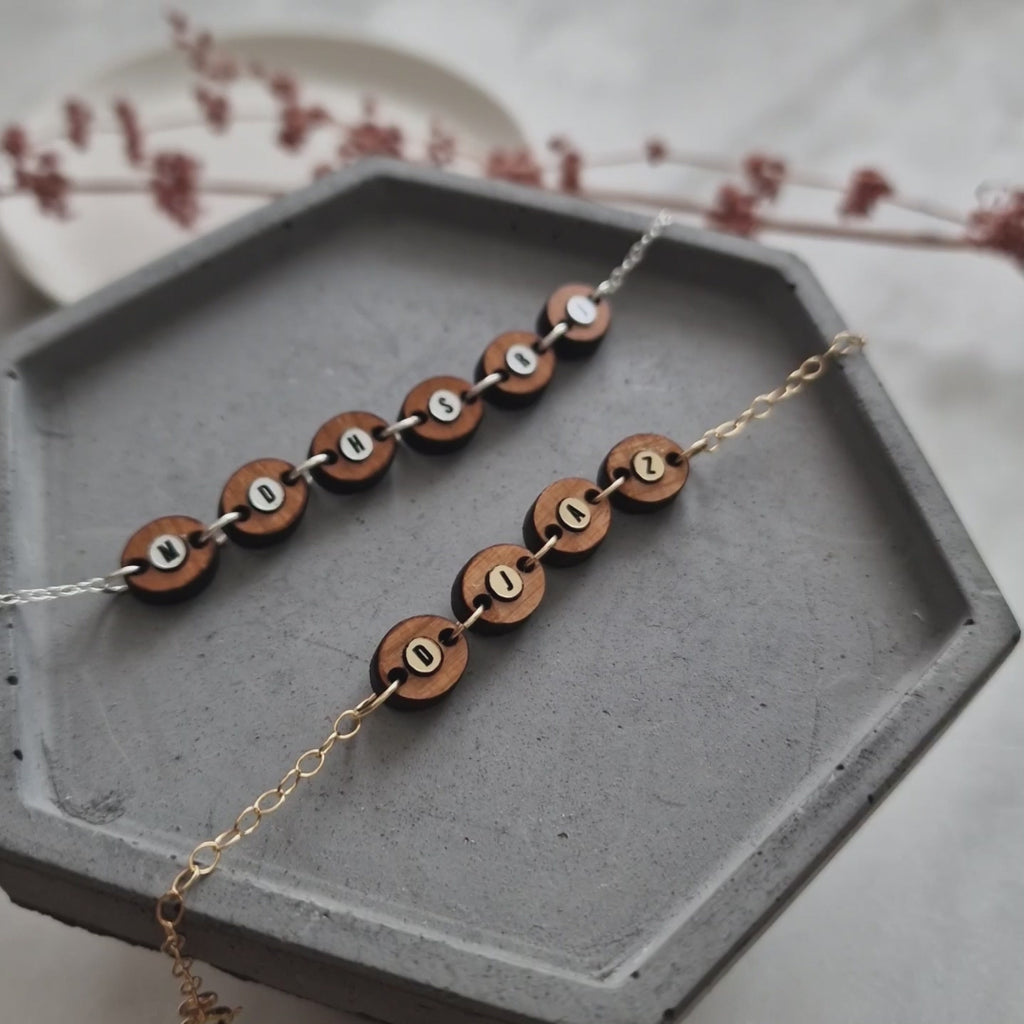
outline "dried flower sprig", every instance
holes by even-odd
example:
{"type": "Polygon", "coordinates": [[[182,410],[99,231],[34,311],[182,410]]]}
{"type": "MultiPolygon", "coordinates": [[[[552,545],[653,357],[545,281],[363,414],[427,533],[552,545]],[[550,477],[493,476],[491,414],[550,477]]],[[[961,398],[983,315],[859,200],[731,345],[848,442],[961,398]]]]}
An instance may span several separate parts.
{"type": "MultiPolygon", "coordinates": [[[[194,27],[185,15],[172,11],[168,16],[172,40],[194,75],[195,124],[224,135],[238,119],[230,91],[239,80],[260,81],[273,107],[263,119],[273,128],[270,139],[289,153],[300,154],[315,131],[332,132],[334,159],[308,167],[305,180],[320,178],[367,156],[386,156],[564,192],[604,202],[663,207],[697,218],[710,228],[749,237],[768,232],[926,248],[982,251],[1006,255],[1024,269],[1024,189],[1005,187],[979,195],[975,207],[963,213],[901,194],[887,176],[872,167],[857,168],[843,184],[795,169],[777,155],[754,151],[738,160],[678,150],[662,138],[649,138],[638,150],[588,157],[565,135],[549,140],[546,156],[527,146],[476,153],[460,148],[457,138],[435,118],[422,139],[413,139],[402,127],[381,117],[375,98],[365,98],[359,118],[346,122],[321,105],[304,101],[300,79],[290,71],[270,68],[220,49],[210,32],[194,27]],[[720,177],[717,189],[709,199],[601,187],[601,171],[633,164],[702,170],[720,177]],[[821,220],[779,216],[777,204],[794,189],[826,190],[836,196],[834,219],[821,220]],[[880,227],[870,221],[886,205],[941,222],[943,231],[880,227]]],[[[128,98],[117,98],[112,105],[114,128],[105,126],[88,102],[72,96],[64,105],[64,129],[60,138],[34,144],[23,125],[10,125],[0,136],[0,153],[8,165],[10,185],[0,185],[0,200],[20,195],[33,196],[43,214],[69,217],[71,195],[149,192],[161,212],[186,229],[198,224],[203,195],[240,195],[274,199],[282,189],[251,182],[221,182],[205,179],[199,160],[193,155],[156,146],[152,139],[165,129],[182,127],[182,123],[144,125],[138,110],[128,98]],[[118,132],[131,175],[102,181],[81,181],[66,174],[56,143],[86,151],[96,135],[118,132]]]]}

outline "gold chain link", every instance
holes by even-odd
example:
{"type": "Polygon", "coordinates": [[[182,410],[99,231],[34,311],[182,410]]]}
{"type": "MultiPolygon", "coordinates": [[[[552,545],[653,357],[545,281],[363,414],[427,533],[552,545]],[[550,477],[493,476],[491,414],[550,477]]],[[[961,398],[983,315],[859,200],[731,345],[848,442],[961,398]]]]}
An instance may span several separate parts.
{"type": "Polygon", "coordinates": [[[810,383],[820,378],[826,371],[831,363],[860,350],[867,343],[861,336],[845,331],[836,335],[826,351],[822,354],[809,357],[795,370],[788,375],[784,384],[767,393],[758,395],[748,407],[734,419],[725,422],[703,434],[701,438],[689,446],[683,454],[688,458],[704,452],[711,453],[718,449],[723,441],[740,434],[750,421],[765,419],[776,405],[797,395],[810,383]]]}
{"type": "Polygon", "coordinates": [[[185,911],[185,895],[196,882],[215,871],[224,851],[254,832],[266,817],[280,808],[302,780],[314,777],[323,768],[327,756],[337,742],[353,739],[361,728],[362,720],[382,706],[399,687],[399,682],[393,682],[380,694],[374,693],[340,714],[334,721],[332,731],[318,747],[304,751],[275,787],[262,793],[238,814],[232,826],[215,837],[198,844],[188,856],[185,867],[176,875],[169,888],[156,902],[155,919],[165,935],[160,950],[173,959],[172,974],[178,981],[182,1000],[177,1008],[181,1024],[231,1024],[242,1010],[221,1005],[215,992],[203,990],[201,978],[193,971],[193,959],[184,953],[185,940],[180,930],[185,911]]]}
{"type": "MultiPolygon", "coordinates": [[[[303,752],[274,788],[262,793],[238,814],[232,826],[215,837],[198,844],[187,858],[186,865],[175,877],[167,891],[156,901],[156,919],[165,936],[160,950],[173,959],[172,974],[178,982],[182,1000],[178,1008],[180,1024],[231,1024],[242,1010],[219,1004],[217,993],[203,990],[201,978],[193,971],[193,959],[184,953],[185,940],[179,929],[185,914],[185,896],[194,884],[217,869],[224,851],[255,832],[265,818],[280,808],[302,780],[314,777],[323,768],[328,754],[337,742],[352,739],[359,731],[363,719],[378,709],[398,689],[399,683],[395,682],[380,694],[373,694],[336,717],[331,732],[320,746],[303,752]]],[[[859,336],[846,331],[837,335],[824,353],[810,357],[788,376],[783,385],[757,397],[740,415],[708,431],[685,451],[686,458],[716,450],[723,441],[738,434],[753,420],[766,418],[776,405],[798,394],[810,383],[821,377],[831,363],[861,349],[866,342],[859,336]]],[[[553,538],[531,557],[539,561],[554,542],[553,538]]],[[[617,482],[601,493],[602,498],[617,486],[617,482]]]]}

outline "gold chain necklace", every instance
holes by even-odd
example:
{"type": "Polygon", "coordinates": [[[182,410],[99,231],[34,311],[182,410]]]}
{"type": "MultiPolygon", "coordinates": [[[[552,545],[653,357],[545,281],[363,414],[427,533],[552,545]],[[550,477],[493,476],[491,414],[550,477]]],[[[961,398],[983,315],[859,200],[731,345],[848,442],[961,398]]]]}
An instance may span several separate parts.
{"type": "Polygon", "coordinates": [[[722,442],[741,433],[750,422],[766,418],[777,405],[799,394],[834,363],[860,350],[866,342],[857,335],[842,331],[823,353],[806,358],[779,386],[756,397],[739,415],[709,430],[685,448],[662,436],[650,434],[633,435],[614,446],[601,464],[597,483],[580,478],[557,481],[541,493],[529,512],[523,529],[528,542],[544,539],[536,550],[501,544],[477,553],[461,571],[453,589],[453,607],[463,616],[454,621],[435,616],[417,616],[399,623],[384,637],[371,662],[372,693],[337,716],[325,740],[302,753],[274,787],[263,792],[240,812],[229,829],[198,844],[156,904],[155,916],[164,938],[160,949],[173,960],[172,973],[179,983],[182,999],[178,1008],[181,1024],[229,1024],[241,1011],[222,1004],[215,992],[205,990],[185,951],[182,930],[187,894],[197,882],[217,870],[224,852],[258,829],[266,817],[278,810],[303,780],[318,775],[335,745],[355,738],[365,719],[386,704],[407,708],[427,706],[446,696],[460,679],[468,659],[467,631],[489,625],[493,633],[516,627],[533,613],[543,597],[543,563],[567,565],[589,556],[602,542],[611,523],[611,504],[635,513],[663,508],[679,494],[688,477],[692,458],[716,451],[722,442]]]}

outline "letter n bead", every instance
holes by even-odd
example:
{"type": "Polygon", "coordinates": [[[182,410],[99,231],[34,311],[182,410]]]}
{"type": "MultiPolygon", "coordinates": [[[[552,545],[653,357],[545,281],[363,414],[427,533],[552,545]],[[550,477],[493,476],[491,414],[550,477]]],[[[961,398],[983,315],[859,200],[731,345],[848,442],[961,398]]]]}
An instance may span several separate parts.
{"type": "Polygon", "coordinates": [[[219,546],[212,540],[199,544],[197,539],[205,527],[199,520],[185,516],[165,516],[146,524],[129,539],[122,553],[121,566],[136,565],[140,570],[126,577],[125,581],[132,593],[145,602],[156,604],[174,603],[195,595],[207,586],[217,570],[219,546]]]}

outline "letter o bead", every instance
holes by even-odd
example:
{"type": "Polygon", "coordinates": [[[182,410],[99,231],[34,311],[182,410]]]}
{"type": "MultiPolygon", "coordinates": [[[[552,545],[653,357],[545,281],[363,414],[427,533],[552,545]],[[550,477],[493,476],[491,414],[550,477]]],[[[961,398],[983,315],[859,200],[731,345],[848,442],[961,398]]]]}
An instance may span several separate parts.
{"type": "Polygon", "coordinates": [[[476,367],[474,378],[478,381],[495,372],[502,373],[505,379],[482,392],[485,399],[495,405],[506,408],[520,408],[531,404],[538,399],[550,383],[555,369],[556,357],[552,348],[540,354],[533,347],[539,339],[535,332],[511,331],[499,335],[487,346],[476,367]]]}
{"type": "Polygon", "coordinates": [[[538,332],[546,335],[556,323],[568,322],[568,329],[555,343],[554,348],[558,355],[567,358],[581,358],[593,353],[607,332],[611,319],[611,306],[606,299],[596,302],[589,297],[595,291],[593,286],[581,283],[569,283],[558,288],[548,300],[538,319],[538,332]]]}
{"type": "Polygon", "coordinates": [[[471,386],[468,381],[453,376],[439,376],[425,380],[412,389],[404,400],[400,414],[401,419],[414,415],[420,416],[422,422],[403,431],[403,438],[410,447],[425,454],[441,454],[457,450],[468,443],[480,425],[483,413],[483,406],[479,398],[468,401],[462,397],[471,386]]]}
{"type": "Polygon", "coordinates": [[[656,510],[665,506],[675,499],[687,481],[689,470],[689,462],[679,445],[667,437],[653,434],[637,434],[624,439],[614,446],[601,464],[599,477],[602,487],[607,487],[617,476],[625,476],[625,483],[609,496],[613,504],[624,511],[639,513],[656,510]]]}
{"type": "Polygon", "coordinates": [[[305,479],[300,476],[290,483],[286,477],[295,467],[287,461],[276,459],[262,459],[245,464],[233,473],[224,488],[219,502],[219,515],[234,510],[241,511],[243,518],[225,526],[224,531],[235,542],[246,547],[263,547],[282,541],[293,533],[302,519],[308,503],[309,489],[305,479]]]}
{"type": "Polygon", "coordinates": [[[206,527],[200,520],[185,516],[165,516],[146,524],[129,539],[122,553],[121,566],[137,565],[141,570],[125,577],[125,582],[133,594],[145,602],[157,604],[173,603],[194,596],[207,586],[214,576],[218,563],[219,547],[212,539],[198,546],[195,540],[206,527]]]}
{"type": "Polygon", "coordinates": [[[354,411],[339,414],[323,424],[314,437],[309,450],[309,456],[327,452],[332,460],[312,468],[310,472],[317,483],[333,493],[351,493],[369,488],[381,479],[391,465],[397,450],[395,437],[379,438],[377,433],[388,425],[383,419],[369,412],[354,411]]]}
{"type": "Polygon", "coordinates": [[[406,619],[394,626],[380,642],[371,660],[370,683],[375,693],[382,694],[395,679],[401,680],[399,689],[388,699],[387,704],[395,709],[412,710],[428,707],[445,697],[461,679],[468,661],[468,647],[465,637],[461,635],[451,640],[456,623],[439,616],[421,615],[406,619]]]}
{"type": "Polygon", "coordinates": [[[524,537],[527,545],[537,551],[549,538],[551,529],[559,531],[558,539],[544,557],[546,563],[556,567],[570,566],[581,562],[594,553],[606,537],[611,523],[611,510],[606,500],[594,504],[590,499],[599,492],[595,484],[583,478],[568,478],[554,482],[540,494],[528,511],[523,524],[524,537]]]}
{"type": "Polygon", "coordinates": [[[451,596],[453,610],[460,621],[468,618],[474,612],[481,595],[488,599],[487,607],[470,628],[482,634],[496,635],[513,629],[527,620],[540,604],[545,592],[545,581],[543,567],[538,563],[527,569],[523,565],[530,557],[530,552],[521,546],[509,544],[499,544],[487,548],[474,555],[461,570],[453,586],[451,596]]]}

